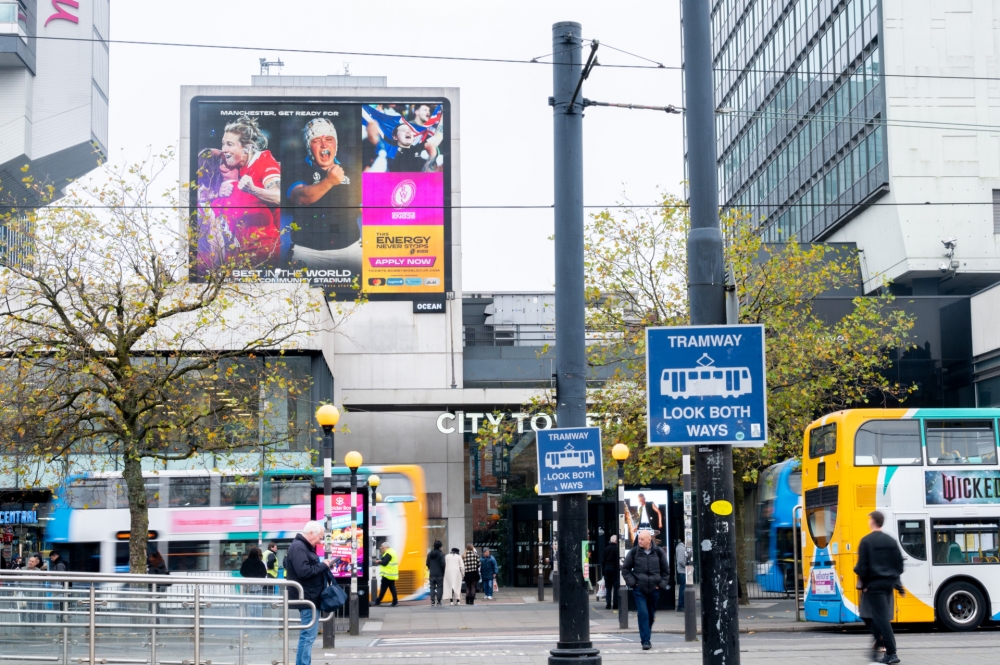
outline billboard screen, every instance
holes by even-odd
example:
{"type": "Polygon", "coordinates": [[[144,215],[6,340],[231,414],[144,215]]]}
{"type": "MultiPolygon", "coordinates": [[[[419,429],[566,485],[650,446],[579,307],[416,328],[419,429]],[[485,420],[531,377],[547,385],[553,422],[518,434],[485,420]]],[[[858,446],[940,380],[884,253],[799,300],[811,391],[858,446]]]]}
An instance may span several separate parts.
{"type": "Polygon", "coordinates": [[[192,243],[191,274],[196,281],[220,265],[238,265],[232,279],[278,283],[306,278],[312,286],[324,288],[333,299],[354,300],[362,289],[370,299],[442,299],[450,286],[450,263],[447,251],[451,235],[450,186],[449,105],[447,99],[363,100],[340,98],[229,98],[197,97],[192,101],[191,154],[191,220],[198,242],[192,243]]]}

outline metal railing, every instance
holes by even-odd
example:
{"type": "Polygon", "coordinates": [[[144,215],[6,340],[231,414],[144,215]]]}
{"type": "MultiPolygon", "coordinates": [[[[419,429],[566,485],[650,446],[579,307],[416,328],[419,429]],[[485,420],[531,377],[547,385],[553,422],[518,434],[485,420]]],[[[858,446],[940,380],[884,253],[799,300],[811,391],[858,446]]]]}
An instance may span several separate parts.
{"type": "MultiPolygon", "coordinates": [[[[503,346],[541,346],[555,344],[555,324],[499,324],[477,325],[463,325],[463,345],[467,347],[480,346],[490,347],[503,346]]],[[[586,344],[590,344],[608,340],[621,335],[614,330],[602,331],[588,328],[585,333],[586,344]]]]}
{"type": "Polygon", "coordinates": [[[35,572],[10,570],[0,573],[0,661],[81,663],[147,663],[153,665],[245,665],[248,651],[255,651],[254,660],[289,665],[290,633],[315,627],[318,617],[312,601],[289,599],[292,589],[301,597],[303,588],[295,581],[269,578],[261,585],[244,578],[35,572]],[[289,615],[291,609],[312,609],[312,622],[304,624],[289,615]],[[269,651],[272,657],[262,657],[262,651],[269,651]]]}

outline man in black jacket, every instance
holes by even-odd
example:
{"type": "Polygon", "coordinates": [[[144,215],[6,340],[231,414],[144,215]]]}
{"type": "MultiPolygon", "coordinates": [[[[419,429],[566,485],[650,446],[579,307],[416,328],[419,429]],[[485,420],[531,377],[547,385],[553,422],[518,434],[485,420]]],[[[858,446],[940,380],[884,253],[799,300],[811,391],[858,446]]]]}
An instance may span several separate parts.
{"type": "Polygon", "coordinates": [[[878,511],[874,511],[868,515],[871,533],[861,539],[858,549],[858,561],[854,571],[858,577],[864,594],[862,604],[866,605],[871,616],[869,626],[877,645],[882,644],[885,648],[885,655],[877,662],[887,664],[899,663],[891,622],[893,597],[893,590],[898,589],[902,595],[906,595],[899,578],[903,571],[903,561],[901,552],[895,540],[881,531],[884,521],[884,515],[878,511]]]}
{"type": "MultiPolygon", "coordinates": [[[[324,530],[323,525],[315,520],[306,523],[301,533],[297,535],[288,548],[284,562],[287,579],[296,581],[302,586],[305,600],[312,601],[318,610],[322,593],[326,586],[333,563],[332,559],[321,561],[316,553],[316,546],[323,540],[324,530]]],[[[296,659],[296,665],[310,665],[313,644],[317,636],[319,624],[318,620],[311,628],[300,630],[296,659]]],[[[300,620],[304,625],[312,621],[313,609],[300,608],[300,620]]],[[[289,588],[289,600],[298,600],[298,590],[289,588]]]]}
{"type": "Polygon", "coordinates": [[[638,545],[627,553],[622,570],[627,585],[632,590],[636,601],[639,630],[643,650],[649,650],[651,646],[651,629],[655,619],[655,611],[660,588],[669,588],[670,572],[668,558],[665,552],[653,542],[652,532],[646,529],[638,532],[638,545]]]}
{"type": "Polygon", "coordinates": [[[604,578],[606,593],[606,610],[618,609],[620,578],[620,553],[616,535],[611,535],[609,542],[602,555],[602,570],[604,578]]]}
{"type": "Polygon", "coordinates": [[[445,556],[442,551],[442,541],[435,541],[432,551],[428,554],[425,562],[429,572],[430,590],[431,606],[441,606],[443,590],[443,582],[445,571],[445,556]]]}
{"type": "Polygon", "coordinates": [[[49,557],[49,565],[48,570],[51,572],[67,572],[68,568],[65,560],[61,558],[60,553],[56,550],[51,550],[49,557]]]}

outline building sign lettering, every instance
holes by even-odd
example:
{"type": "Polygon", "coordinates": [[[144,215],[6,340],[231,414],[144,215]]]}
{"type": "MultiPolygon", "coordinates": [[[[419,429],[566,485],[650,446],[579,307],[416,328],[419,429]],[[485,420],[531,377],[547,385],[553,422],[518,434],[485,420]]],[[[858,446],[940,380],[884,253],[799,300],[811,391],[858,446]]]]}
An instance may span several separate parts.
{"type": "Polygon", "coordinates": [[[0,511],[0,524],[38,524],[37,511],[0,511]]]}
{"type": "Polygon", "coordinates": [[[56,12],[50,15],[46,20],[43,27],[47,26],[51,22],[55,20],[64,20],[75,24],[79,24],[79,18],[68,11],[65,7],[69,7],[75,9],[79,9],[79,2],[76,0],[52,0],[52,6],[55,8],[56,12]]]}

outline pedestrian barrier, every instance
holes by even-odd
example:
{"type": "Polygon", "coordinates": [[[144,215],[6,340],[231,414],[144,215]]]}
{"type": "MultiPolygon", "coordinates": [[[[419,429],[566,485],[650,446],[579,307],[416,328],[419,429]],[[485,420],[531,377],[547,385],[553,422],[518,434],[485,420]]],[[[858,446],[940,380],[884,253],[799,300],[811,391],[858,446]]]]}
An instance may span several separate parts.
{"type": "Polygon", "coordinates": [[[0,573],[0,662],[51,662],[65,665],[107,663],[165,665],[246,665],[248,661],[290,665],[290,642],[298,639],[299,631],[315,625],[316,613],[312,601],[289,599],[290,591],[302,592],[298,581],[270,579],[261,585],[244,578],[194,575],[153,575],[58,573],[11,570],[0,573]],[[313,622],[304,625],[299,622],[298,609],[313,609],[313,622]]]}

